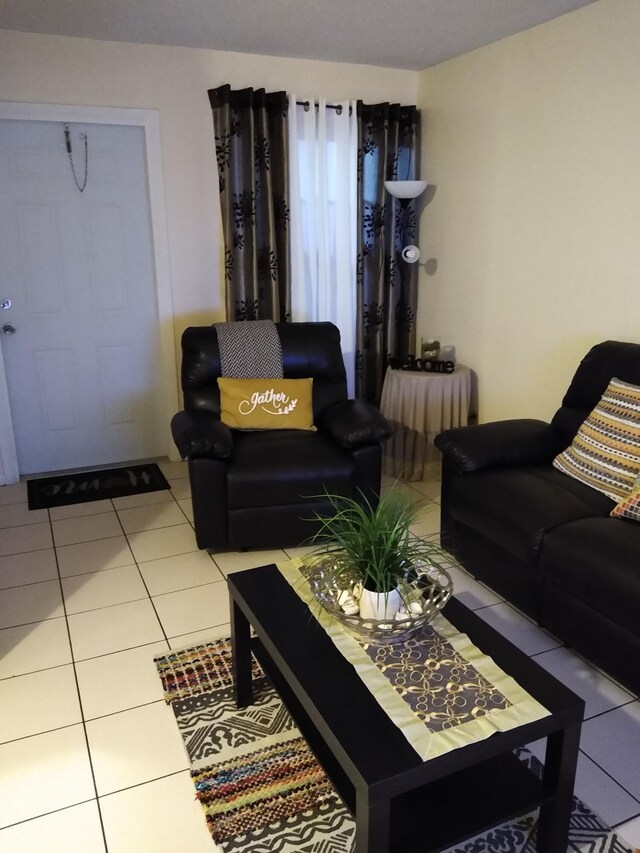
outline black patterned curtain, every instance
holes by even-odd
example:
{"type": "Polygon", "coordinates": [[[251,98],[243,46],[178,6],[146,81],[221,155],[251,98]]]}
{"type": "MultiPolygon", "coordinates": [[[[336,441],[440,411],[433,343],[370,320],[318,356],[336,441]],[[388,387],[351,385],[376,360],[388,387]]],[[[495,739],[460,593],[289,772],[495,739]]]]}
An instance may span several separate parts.
{"type": "Polygon", "coordinates": [[[358,130],[358,231],[356,396],[378,405],[389,355],[402,357],[415,351],[415,318],[417,306],[417,267],[402,260],[401,253],[404,246],[415,242],[416,228],[415,201],[403,205],[384,189],[384,180],[415,180],[418,176],[418,159],[420,148],[420,114],[416,107],[388,103],[369,105],[357,102],[358,130]]]}
{"type": "Polygon", "coordinates": [[[220,188],[225,249],[226,315],[229,321],[265,319],[284,321],[290,319],[290,280],[288,234],[288,175],[287,98],[284,92],[266,93],[264,89],[232,91],[228,84],[208,92],[212,109],[220,188]]]}

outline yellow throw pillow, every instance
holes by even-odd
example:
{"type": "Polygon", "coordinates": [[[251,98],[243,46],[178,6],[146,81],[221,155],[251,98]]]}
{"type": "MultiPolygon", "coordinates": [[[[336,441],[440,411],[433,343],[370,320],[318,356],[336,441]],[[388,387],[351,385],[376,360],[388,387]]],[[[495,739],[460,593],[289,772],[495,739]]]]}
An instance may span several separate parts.
{"type": "Polygon", "coordinates": [[[221,421],[232,428],[252,430],[271,429],[284,429],[315,430],[313,423],[312,393],[313,379],[252,379],[218,378],[221,403],[221,421]]]}

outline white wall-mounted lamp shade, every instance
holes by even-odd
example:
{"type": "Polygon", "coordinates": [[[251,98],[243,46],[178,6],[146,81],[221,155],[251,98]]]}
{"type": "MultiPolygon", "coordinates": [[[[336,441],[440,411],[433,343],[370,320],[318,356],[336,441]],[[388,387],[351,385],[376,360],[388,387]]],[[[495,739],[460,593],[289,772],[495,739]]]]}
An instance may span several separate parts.
{"type": "Polygon", "coordinates": [[[385,181],[385,189],[393,196],[400,199],[412,199],[417,197],[426,189],[427,181],[419,180],[410,181],[385,181]]]}
{"type": "Polygon", "coordinates": [[[402,259],[406,262],[411,264],[415,263],[419,260],[420,256],[420,251],[418,247],[414,245],[408,245],[403,248],[401,255],[402,259]]]}

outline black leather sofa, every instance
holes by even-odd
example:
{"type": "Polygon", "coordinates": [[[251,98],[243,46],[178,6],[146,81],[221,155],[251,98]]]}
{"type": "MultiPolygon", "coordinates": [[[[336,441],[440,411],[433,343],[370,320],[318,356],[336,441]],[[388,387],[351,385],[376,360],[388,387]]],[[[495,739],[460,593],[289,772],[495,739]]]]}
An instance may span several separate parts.
{"type": "Polygon", "coordinates": [[[172,433],[182,458],[188,458],[197,547],[218,550],[254,547],[279,548],[304,543],[316,529],[315,515],[331,512],[331,504],[320,496],[327,492],[377,504],[380,490],[382,444],[392,432],[379,410],[362,401],[347,399],[346,378],[338,328],[329,322],[315,323],[276,323],[282,350],[284,379],[313,378],[313,412],[316,431],[282,429],[253,431],[233,430],[220,421],[220,395],[216,379],[222,374],[215,326],[187,328],[182,337],[182,385],[185,409],[172,418],[172,433]]]}
{"type": "Polygon", "coordinates": [[[441,541],[475,577],[489,585],[543,626],[634,691],[640,694],[640,522],[609,517],[615,501],[552,467],[552,459],[571,442],[581,423],[596,405],[612,377],[640,386],[640,344],[607,341],[592,348],[581,362],[560,407],[550,424],[537,420],[512,420],[446,430],[434,439],[443,455],[441,541]]]}

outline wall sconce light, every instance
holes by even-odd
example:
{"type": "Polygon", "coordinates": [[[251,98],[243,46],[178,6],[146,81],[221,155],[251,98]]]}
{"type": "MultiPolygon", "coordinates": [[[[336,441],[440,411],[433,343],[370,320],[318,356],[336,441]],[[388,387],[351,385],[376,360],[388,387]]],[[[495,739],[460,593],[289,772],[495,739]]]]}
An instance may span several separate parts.
{"type": "Polygon", "coordinates": [[[385,181],[385,187],[389,194],[399,199],[406,206],[410,200],[419,196],[427,188],[427,182],[422,180],[407,180],[405,181],[385,181]]]}
{"type": "Polygon", "coordinates": [[[420,257],[420,251],[418,247],[414,245],[408,245],[403,248],[401,255],[402,259],[406,262],[410,264],[416,263],[420,257]]]}
{"type": "MultiPolygon", "coordinates": [[[[410,201],[416,198],[423,193],[427,186],[427,182],[422,180],[408,180],[404,181],[385,181],[385,187],[388,193],[399,200],[400,204],[403,208],[407,207],[410,201]]],[[[407,263],[412,264],[417,262],[420,257],[420,251],[418,247],[414,245],[408,245],[403,248],[401,255],[402,259],[407,263]]]]}

